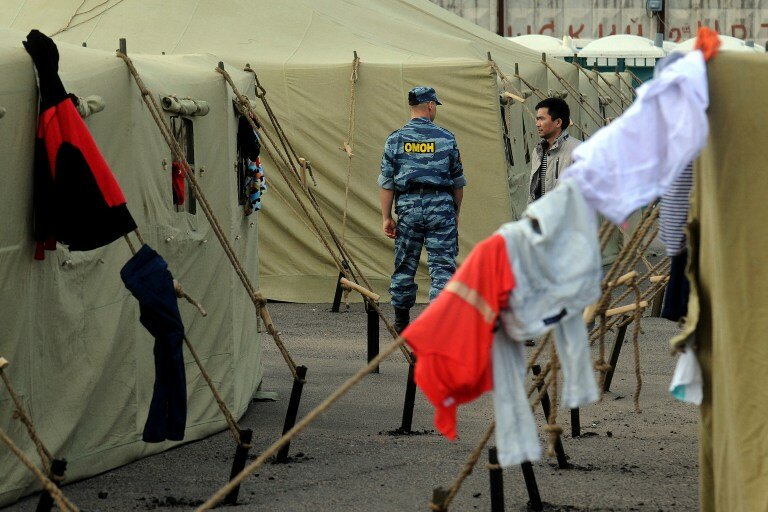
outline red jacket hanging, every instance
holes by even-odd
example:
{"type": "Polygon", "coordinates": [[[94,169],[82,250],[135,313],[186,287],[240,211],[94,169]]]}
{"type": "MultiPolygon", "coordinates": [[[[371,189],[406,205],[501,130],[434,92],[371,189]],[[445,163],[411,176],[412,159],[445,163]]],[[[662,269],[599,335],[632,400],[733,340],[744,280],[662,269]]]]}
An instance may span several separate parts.
{"type": "Polygon", "coordinates": [[[43,248],[53,250],[57,240],[69,246],[70,250],[81,251],[94,249],[105,245],[137,227],[127,208],[125,197],[76,109],[73,97],[68,96],[58,75],[58,51],[54,42],[39,31],[32,29],[23,45],[32,58],[37,69],[40,91],[40,112],[36,137],[34,172],[34,237],[37,243],[35,258],[44,259],[43,248]]]}
{"type": "Polygon", "coordinates": [[[471,401],[493,388],[491,351],[494,328],[500,309],[507,304],[508,296],[514,285],[514,279],[507,255],[504,239],[499,235],[493,235],[475,247],[437,298],[402,334],[414,351],[416,358],[415,381],[436,408],[435,425],[439,431],[451,440],[455,439],[457,405],[471,401]]]}
{"type": "Polygon", "coordinates": [[[173,204],[177,206],[183,205],[185,201],[185,189],[184,185],[185,181],[185,177],[180,163],[174,160],[172,164],[172,182],[173,204]]]}

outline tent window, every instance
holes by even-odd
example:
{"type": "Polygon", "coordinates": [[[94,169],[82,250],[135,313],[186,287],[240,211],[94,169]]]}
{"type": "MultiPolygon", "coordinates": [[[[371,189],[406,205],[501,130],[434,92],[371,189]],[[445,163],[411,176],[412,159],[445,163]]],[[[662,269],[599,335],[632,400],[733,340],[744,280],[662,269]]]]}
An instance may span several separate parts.
{"type": "MultiPolygon", "coordinates": [[[[194,125],[191,119],[179,116],[171,116],[171,126],[175,138],[181,147],[189,167],[191,173],[195,174],[194,133],[194,125]]],[[[192,188],[188,180],[184,180],[185,196],[183,205],[175,205],[176,212],[181,212],[185,211],[191,214],[196,214],[196,199],[193,193],[192,188]]],[[[173,177],[172,179],[172,189],[173,187],[173,177]]]]}
{"type": "Polygon", "coordinates": [[[507,109],[510,107],[502,102],[500,107],[502,124],[503,130],[503,139],[505,152],[507,160],[509,166],[514,166],[514,159],[512,149],[512,144],[510,132],[510,127],[507,122],[507,109]]]}

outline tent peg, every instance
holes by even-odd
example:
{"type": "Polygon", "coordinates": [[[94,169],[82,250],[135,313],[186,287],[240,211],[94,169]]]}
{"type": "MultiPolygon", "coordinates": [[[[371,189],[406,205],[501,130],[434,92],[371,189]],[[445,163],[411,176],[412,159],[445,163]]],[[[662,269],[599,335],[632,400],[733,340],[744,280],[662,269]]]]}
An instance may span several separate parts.
{"type": "MultiPolygon", "coordinates": [[[[67,467],[67,463],[66,459],[55,459],[51,461],[50,472],[50,479],[58,488],[64,479],[64,475],[67,467]]],[[[53,498],[49,492],[43,490],[40,495],[37,507],[36,508],[36,512],[51,512],[53,505],[53,498]]]]}
{"type": "MultiPolygon", "coordinates": [[[[296,420],[301,399],[303,388],[305,381],[307,370],[307,366],[297,366],[296,371],[298,378],[294,380],[284,423],[283,436],[294,427],[296,420]]],[[[287,463],[290,446],[290,442],[288,442],[279,451],[275,458],[275,463],[287,463]]]]}
{"type": "Polygon", "coordinates": [[[358,60],[358,56],[357,51],[353,51],[353,56],[354,60],[358,60]]]}
{"type": "Polygon", "coordinates": [[[123,55],[127,55],[127,47],[126,38],[120,38],[119,41],[119,50],[123,55]]]}
{"type": "Polygon", "coordinates": [[[496,446],[488,448],[488,462],[490,489],[491,507],[491,512],[505,512],[504,496],[503,471],[499,464],[496,446]]]}
{"type": "MultiPolygon", "coordinates": [[[[379,352],[380,339],[379,332],[379,318],[378,313],[374,307],[367,301],[365,301],[365,308],[367,319],[367,359],[369,363],[378,356],[379,352]]],[[[379,367],[378,365],[370,372],[379,374],[379,367]]]]}
{"type": "Polygon", "coordinates": [[[224,69],[224,63],[221,61],[219,61],[218,64],[218,68],[223,71],[224,69]]]}
{"type": "Polygon", "coordinates": [[[412,433],[412,423],[416,390],[416,386],[414,378],[415,364],[415,355],[411,352],[411,361],[409,364],[405,397],[403,409],[402,420],[400,430],[402,434],[412,433]]]}
{"type": "MultiPolygon", "coordinates": [[[[251,446],[253,431],[250,429],[239,429],[240,442],[237,446],[231,470],[230,481],[234,478],[244,469],[251,446]]],[[[233,505],[237,504],[240,488],[239,484],[224,498],[223,503],[229,505],[233,505]]]]}

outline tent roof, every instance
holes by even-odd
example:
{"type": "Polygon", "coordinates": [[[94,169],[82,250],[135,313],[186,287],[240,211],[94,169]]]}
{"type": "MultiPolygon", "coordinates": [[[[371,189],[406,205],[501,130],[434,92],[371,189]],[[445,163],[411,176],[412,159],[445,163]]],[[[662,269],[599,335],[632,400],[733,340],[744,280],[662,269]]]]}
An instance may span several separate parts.
{"type": "Polygon", "coordinates": [[[283,0],[276,2],[261,0],[201,1],[192,6],[185,0],[132,0],[128,2],[120,0],[58,0],[52,3],[45,0],[12,0],[0,4],[0,25],[24,31],[37,28],[59,40],[109,50],[117,47],[119,37],[127,37],[129,51],[144,53],[185,53],[208,52],[241,64],[248,62],[307,65],[350,62],[354,49],[366,63],[393,64],[423,60],[472,58],[485,60],[488,51],[510,55],[523,63],[539,62],[540,56],[524,47],[506,40],[425,0],[392,0],[385,2],[371,2],[367,0],[283,0]]]}
{"type": "Polygon", "coordinates": [[[519,44],[537,52],[546,54],[553,57],[570,57],[577,53],[577,51],[571,40],[565,36],[562,40],[548,35],[529,34],[508,38],[512,42],[519,44]]]}
{"type": "Polygon", "coordinates": [[[586,45],[578,54],[579,57],[646,58],[658,58],[663,57],[665,53],[663,49],[655,46],[653,41],[639,36],[631,35],[614,35],[597,39],[586,45]]]}
{"type": "MultiPolygon", "coordinates": [[[[765,48],[759,45],[753,47],[747,46],[746,41],[734,37],[723,35],[719,35],[721,43],[721,50],[734,51],[761,53],[765,53],[765,48]]],[[[678,52],[687,52],[693,50],[695,44],[696,38],[692,38],[678,44],[673,51],[678,52]]]]}

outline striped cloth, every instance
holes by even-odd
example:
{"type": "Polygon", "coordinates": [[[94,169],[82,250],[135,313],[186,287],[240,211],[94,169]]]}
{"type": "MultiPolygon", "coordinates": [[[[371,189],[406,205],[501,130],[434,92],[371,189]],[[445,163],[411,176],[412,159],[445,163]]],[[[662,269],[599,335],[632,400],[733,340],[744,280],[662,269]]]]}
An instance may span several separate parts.
{"type": "Polygon", "coordinates": [[[690,196],[693,179],[693,162],[690,162],[681,174],[671,185],[667,191],[662,197],[660,207],[660,237],[666,248],[667,256],[676,256],[683,252],[686,247],[686,239],[685,228],[688,216],[690,196]]]}
{"type": "Polygon", "coordinates": [[[546,180],[547,164],[547,153],[546,148],[542,154],[541,165],[539,171],[539,176],[540,190],[541,194],[539,197],[543,196],[546,192],[546,188],[545,184],[546,180]]]}

